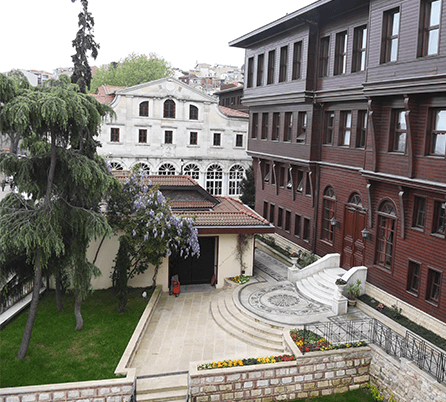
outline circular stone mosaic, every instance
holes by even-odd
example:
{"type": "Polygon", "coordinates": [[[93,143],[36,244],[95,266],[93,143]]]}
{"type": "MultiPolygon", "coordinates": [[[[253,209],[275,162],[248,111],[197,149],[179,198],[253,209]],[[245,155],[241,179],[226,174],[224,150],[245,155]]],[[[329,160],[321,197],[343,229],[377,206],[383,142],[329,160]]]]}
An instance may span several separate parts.
{"type": "MultiPolygon", "coordinates": [[[[281,316],[292,316],[313,315],[319,313],[323,313],[332,310],[329,306],[307,299],[298,294],[293,284],[289,283],[280,283],[257,290],[250,294],[248,300],[248,309],[255,311],[281,316]]],[[[248,287],[242,290],[248,290],[248,287]]]]}

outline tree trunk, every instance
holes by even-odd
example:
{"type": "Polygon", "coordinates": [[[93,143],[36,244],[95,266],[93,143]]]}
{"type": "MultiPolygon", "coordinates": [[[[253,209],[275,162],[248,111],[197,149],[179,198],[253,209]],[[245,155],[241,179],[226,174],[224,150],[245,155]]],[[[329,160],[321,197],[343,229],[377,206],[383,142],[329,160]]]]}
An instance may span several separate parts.
{"type": "Polygon", "coordinates": [[[63,303],[62,302],[62,296],[61,281],[61,277],[60,272],[59,270],[56,274],[56,302],[57,308],[59,312],[64,311],[63,303]]]}
{"type": "Polygon", "coordinates": [[[82,303],[79,299],[77,294],[76,293],[75,300],[75,308],[76,326],[76,330],[80,331],[81,330],[83,329],[83,321],[81,313],[81,303],[82,303]]]}
{"type": "Polygon", "coordinates": [[[28,348],[34,323],[37,311],[38,304],[41,285],[42,275],[42,270],[40,266],[40,253],[38,253],[37,260],[37,268],[35,272],[33,290],[29,313],[28,316],[21,344],[17,354],[17,359],[23,359],[26,355],[28,348]]]}

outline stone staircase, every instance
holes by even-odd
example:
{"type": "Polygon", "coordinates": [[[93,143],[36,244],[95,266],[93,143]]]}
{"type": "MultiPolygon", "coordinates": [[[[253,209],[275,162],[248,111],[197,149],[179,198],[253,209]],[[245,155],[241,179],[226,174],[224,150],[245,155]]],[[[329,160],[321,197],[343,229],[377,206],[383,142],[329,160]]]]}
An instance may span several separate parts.
{"type": "Polygon", "coordinates": [[[236,304],[234,300],[236,293],[233,288],[220,293],[220,297],[211,302],[211,313],[218,326],[228,333],[246,343],[262,348],[279,353],[284,353],[284,348],[282,340],[282,333],[283,327],[273,325],[262,321],[249,314],[236,304]]]}
{"type": "Polygon", "coordinates": [[[137,379],[136,395],[136,400],[139,402],[162,402],[185,401],[187,394],[187,374],[179,373],[181,374],[174,373],[176,374],[142,377],[137,379]]]}
{"type": "Polygon", "coordinates": [[[327,305],[332,305],[334,293],[336,288],[335,281],[344,275],[347,271],[341,268],[326,268],[315,273],[300,280],[296,281],[296,286],[299,292],[311,299],[327,305]]]}

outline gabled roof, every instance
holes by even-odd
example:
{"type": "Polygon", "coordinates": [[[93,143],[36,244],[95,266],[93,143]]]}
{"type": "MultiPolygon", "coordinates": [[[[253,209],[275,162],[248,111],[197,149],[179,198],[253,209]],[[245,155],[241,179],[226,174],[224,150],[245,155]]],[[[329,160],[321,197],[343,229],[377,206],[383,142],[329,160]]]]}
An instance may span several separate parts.
{"type": "Polygon", "coordinates": [[[101,86],[97,88],[96,94],[90,94],[97,100],[103,104],[110,105],[113,101],[115,97],[115,92],[120,89],[125,88],[123,87],[107,85],[101,85],[101,86]]]}
{"type": "MultiPolygon", "coordinates": [[[[166,198],[168,198],[175,213],[181,216],[189,216],[194,218],[195,222],[194,226],[202,233],[237,233],[241,231],[249,233],[267,233],[274,232],[274,227],[265,219],[240,201],[230,197],[213,196],[205,190],[194,180],[188,176],[184,175],[149,175],[148,179],[152,185],[159,185],[160,190],[166,198]]],[[[123,171],[113,173],[121,182],[125,181],[128,176],[128,172],[123,171]]]]}
{"type": "Polygon", "coordinates": [[[229,117],[234,117],[249,118],[249,114],[241,111],[239,110],[233,109],[219,105],[219,108],[221,112],[225,115],[229,117]]]}

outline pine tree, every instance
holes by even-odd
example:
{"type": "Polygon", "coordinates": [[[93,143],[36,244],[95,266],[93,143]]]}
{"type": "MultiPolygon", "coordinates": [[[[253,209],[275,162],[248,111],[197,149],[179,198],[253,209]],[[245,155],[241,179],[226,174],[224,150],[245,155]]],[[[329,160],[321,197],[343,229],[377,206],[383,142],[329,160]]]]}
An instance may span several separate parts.
{"type": "MultiPolygon", "coordinates": [[[[29,155],[20,157],[9,153],[0,153],[0,169],[8,175],[14,175],[14,182],[18,189],[18,193],[9,193],[0,203],[0,259],[5,260],[7,251],[25,255],[34,264],[34,289],[26,326],[17,358],[21,359],[26,355],[36,314],[43,271],[49,266],[52,259],[64,257],[76,292],[76,301],[81,301],[89,291],[91,275],[97,274],[97,269],[86,260],[86,246],[91,239],[110,233],[111,229],[106,219],[98,208],[99,202],[113,182],[104,160],[93,154],[93,137],[98,134],[102,117],[113,113],[112,109],[99,103],[93,98],[80,92],[78,86],[70,83],[69,77],[61,76],[58,81],[51,80],[38,88],[29,88],[11,97],[9,91],[0,90],[0,101],[3,105],[0,112],[0,131],[21,133],[24,148],[29,150],[29,155]]],[[[8,79],[0,74],[0,88],[9,88],[8,79]]]]}

